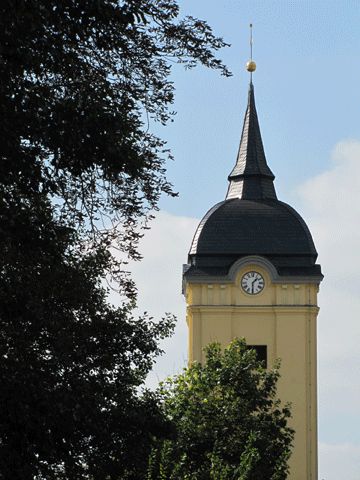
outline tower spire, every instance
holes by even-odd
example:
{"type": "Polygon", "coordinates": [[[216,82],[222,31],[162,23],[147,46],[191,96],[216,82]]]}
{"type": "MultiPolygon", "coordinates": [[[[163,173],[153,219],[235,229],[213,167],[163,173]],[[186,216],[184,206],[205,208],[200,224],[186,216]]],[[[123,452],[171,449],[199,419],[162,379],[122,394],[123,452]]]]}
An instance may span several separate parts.
{"type": "Polygon", "coordinates": [[[250,83],[252,83],[252,74],[256,69],[256,65],[252,58],[253,50],[253,45],[252,28],[253,26],[251,22],[250,25],[250,59],[248,63],[247,64],[247,69],[250,73],[250,83]]]}
{"type": "Polygon", "coordinates": [[[226,199],[238,198],[252,200],[278,199],[277,198],[273,182],[275,177],[267,164],[261,136],[255,103],[254,88],[252,81],[252,73],[256,70],[256,65],[252,58],[252,24],[250,24],[250,36],[251,58],[247,63],[246,68],[251,74],[248,96],[248,103],[244,121],[240,145],[236,163],[228,178],[230,183],[227,194],[226,199]]]}

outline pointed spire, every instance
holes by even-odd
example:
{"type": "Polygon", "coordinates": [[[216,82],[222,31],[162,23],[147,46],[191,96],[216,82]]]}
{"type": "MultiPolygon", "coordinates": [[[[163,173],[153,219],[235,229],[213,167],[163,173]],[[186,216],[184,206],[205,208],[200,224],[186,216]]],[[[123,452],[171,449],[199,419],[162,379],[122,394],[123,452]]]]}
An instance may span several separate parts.
{"type": "Polygon", "coordinates": [[[253,200],[277,199],[273,182],[275,178],[267,164],[261,137],[260,129],[255,105],[254,88],[251,80],[249,88],[248,102],[236,164],[228,178],[230,183],[227,194],[226,199],[230,199],[237,198],[253,200]]]}

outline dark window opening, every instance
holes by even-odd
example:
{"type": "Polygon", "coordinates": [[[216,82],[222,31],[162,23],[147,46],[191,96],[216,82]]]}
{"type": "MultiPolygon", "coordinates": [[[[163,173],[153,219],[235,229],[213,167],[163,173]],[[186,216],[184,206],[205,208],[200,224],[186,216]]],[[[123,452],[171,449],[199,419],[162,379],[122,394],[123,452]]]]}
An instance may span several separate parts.
{"type": "Polygon", "coordinates": [[[267,367],[267,346],[265,345],[247,345],[247,349],[254,349],[257,355],[257,360],[262,362],[263,365],[266,369],[267,367]]]}

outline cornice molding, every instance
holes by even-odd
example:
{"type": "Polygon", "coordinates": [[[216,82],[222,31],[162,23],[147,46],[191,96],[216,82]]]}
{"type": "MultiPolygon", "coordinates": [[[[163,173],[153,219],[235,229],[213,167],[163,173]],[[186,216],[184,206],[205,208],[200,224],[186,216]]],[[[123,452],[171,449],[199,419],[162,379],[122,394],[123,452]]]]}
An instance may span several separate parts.
{"type": "Polygon", "coordinates": [[[223,276],[207,275],[195,276],[187,275],[184,279],[185,283],[193,283],[197,284],[202,283],[225,284],[234,283],[238,272],[245,266],[250,264],[259,266],[265,269],[268,273],[271,279],[274,284],[305,284],[309,283],[319,285],[324,276],[280,276],[275,267],[268,259],[260,256],[247,256],[238,260],[231,266],[227,275],[223,276]]]}

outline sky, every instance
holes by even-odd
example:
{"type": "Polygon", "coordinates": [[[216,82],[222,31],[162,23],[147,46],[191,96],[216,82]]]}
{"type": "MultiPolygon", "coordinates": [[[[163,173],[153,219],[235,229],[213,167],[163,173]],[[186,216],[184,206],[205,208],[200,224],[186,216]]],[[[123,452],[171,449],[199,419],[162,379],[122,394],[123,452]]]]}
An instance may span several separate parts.
{"type": "Polygon", "coordinates": [[[139,288],[139,308],[159,317],[166,311],[179,316],[175,336],[163,344],[165,352],[148,380],[152,386],[165,376],[174,374],[186,365],[187,333],[185,318],[185,302],[181,294],[181,274],[196,226],[209,208],[224,198],[227,187],[227,177],[235,162],[246,105],[249,78],[244,66],[249,56],[249,23],[253,23],[253,57],[258,66],[253,78],[258,115],[268,164],[276,176],[275,184],[279,199],[291,204],[305,219],[312,233],[325,277],[320,288],[318,330],[319,443],[319,480],[360,480],[360,299],[359,292],[360,270],[360,125],[359,116],[360,94],[360,2],[347,0],[328,1],[252,0],[179,0],[182,15],[189,14],[207,20],[216,33],[232,45],[219,54],[235,75],[229,79],[200,67],[188,72],[175,65],[173,72],[176,94],[174,108],[177,112],[174,123],[157,131],[166,140],[176,160],[168,165],[168,177],[180,195],[177,199],[163,198],[160,203],[160,211],[140,245],[145,259],[131,268],[139,288]]]}

